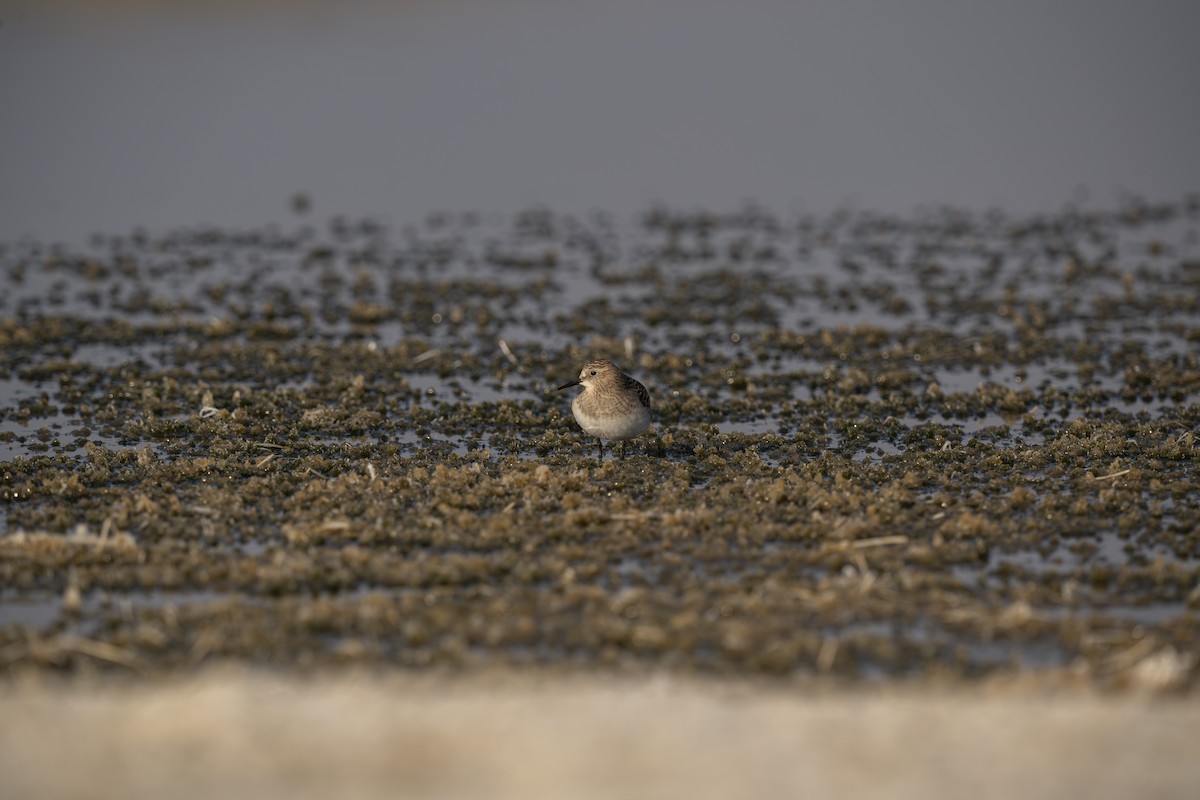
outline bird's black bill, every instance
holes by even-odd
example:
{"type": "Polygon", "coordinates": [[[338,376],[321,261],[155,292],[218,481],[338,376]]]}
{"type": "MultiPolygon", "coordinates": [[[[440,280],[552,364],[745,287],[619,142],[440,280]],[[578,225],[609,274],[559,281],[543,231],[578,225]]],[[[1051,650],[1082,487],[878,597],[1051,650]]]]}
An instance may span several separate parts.
{"type": "Polygon", "coordinates": [[[561,386],[557,387],[556,391],[580,385],[581,381],[577,379],[561,386]]]}

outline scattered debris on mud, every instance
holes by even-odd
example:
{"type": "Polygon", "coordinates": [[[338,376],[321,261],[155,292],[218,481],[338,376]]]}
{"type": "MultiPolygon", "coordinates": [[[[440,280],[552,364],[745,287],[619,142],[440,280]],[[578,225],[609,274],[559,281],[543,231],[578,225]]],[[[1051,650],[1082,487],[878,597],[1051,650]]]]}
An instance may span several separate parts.
{"type": "Polygon", "coordinates": [[[505,221],[444,213],[403,231],[339,218],[322,227],[95,237],[79,247],[17,241],[0,246],[0,673],[168,672],[219,659],[286,668],[347,664],[455,668],[499,665],[870,679],[975,677],[1051,669],[1100,686],[1192,687],[1200,658],[1200,199],[1028,217],[932,210],[901,219],[854,211],[786,219],[754,206],[729,214],[654,209],[632,225],[534,210],[505,221]],[[570,417],[568,393],[553,393],[588,358],[611,358],[650,388],[656,421],[624,459],[600,462],[570,417]]]}

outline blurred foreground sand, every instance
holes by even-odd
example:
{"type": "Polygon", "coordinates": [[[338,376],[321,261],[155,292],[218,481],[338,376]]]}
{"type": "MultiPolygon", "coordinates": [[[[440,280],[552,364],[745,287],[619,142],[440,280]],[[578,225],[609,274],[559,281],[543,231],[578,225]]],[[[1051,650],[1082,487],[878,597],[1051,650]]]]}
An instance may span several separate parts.
{"type": "Polygon", "coordinates": [[[384,797],[486,798],[729,797],[1067,798],[1194,797],[1200,788],[1200,701],[1193,697],[1104,696],[1081,691],[1007,686],[944,690],[905,688],[824,691],[677,678],[361,676],[301,678],[215,669],[196,677],[145,683],[10,683],[0,688],[0,796],[49,798],[384,797]]]}

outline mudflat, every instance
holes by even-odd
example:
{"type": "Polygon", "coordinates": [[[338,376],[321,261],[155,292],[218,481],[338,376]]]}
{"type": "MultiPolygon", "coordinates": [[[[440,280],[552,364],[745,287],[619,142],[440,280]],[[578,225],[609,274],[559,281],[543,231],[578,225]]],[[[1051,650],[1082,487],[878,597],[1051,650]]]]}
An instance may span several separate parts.
{"type": "Polygon", "coordinates": [[[1200,402],[1200,200],[1188,198],[1025,217],[939,208],[900,218],[857,211],[785,216],[754,206],[723,213],[656,208],[628,222],[534,210],[510,219],[440,214],[402,230],[346,218],[258,230],[201,229],[99,236],[73,246],[24,240],[0,245],[0,691],[3,781],[39,796],[160,796],[173,774],[197,797],[252,783],[264,794],[301,794],[339,779],[369,795],[407,781],[429,796],[603,795],[670,781],[701,797],[802,788],[830,793],[887,788],[900,796],[1005,795],[1173,796],[1194,777],[1195,684],[1200,654],[1200,402]],[[653,424],[621,457],[598,462],[557,387],[593,358],[611,359],[650,389],[653,424]]]}

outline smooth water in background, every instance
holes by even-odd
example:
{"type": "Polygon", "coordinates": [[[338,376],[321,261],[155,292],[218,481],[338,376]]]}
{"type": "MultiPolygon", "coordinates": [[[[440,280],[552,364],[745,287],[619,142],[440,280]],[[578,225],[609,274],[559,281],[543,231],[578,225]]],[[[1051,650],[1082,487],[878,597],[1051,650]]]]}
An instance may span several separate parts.
{"type": "Polygon", "coordinates": [[[402,225],[437,209],[508,213],[538,203],[568,214],[600,209],[626,219],[654,203],[723,209],[751,200],[781,212],[824,212],[845,205],[897,214],[940,204],[1029,214],[1078,203],[1110,204],[1128,193],[1169,201],[1200,188],[1200,106],[1194,99],[1200,7],[1192,3],[1022,2],[971,6],[932,0],[904,3],[658,2],[556,3],[533,0],[492,3],[232,5],[224,11],[134,12],[118,4],[67,13],[54,4],[16,2],[0,9],[0,241],[23,237],[75,241],[90,234],[203,225],[254,227],[291,218],[291,198],[304,192],[317,219],[344,213],[402,225]]]}

